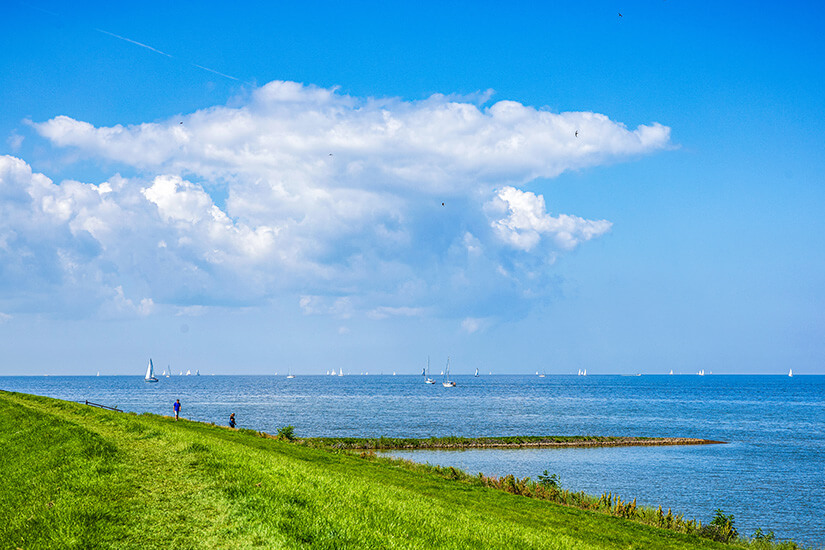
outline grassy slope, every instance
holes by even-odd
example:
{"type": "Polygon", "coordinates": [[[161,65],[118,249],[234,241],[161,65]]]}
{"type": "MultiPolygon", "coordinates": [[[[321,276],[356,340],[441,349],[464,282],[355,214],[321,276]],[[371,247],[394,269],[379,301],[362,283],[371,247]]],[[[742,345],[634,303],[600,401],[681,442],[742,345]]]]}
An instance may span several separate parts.
{"type": "Polygon", "coordinates": [[[601,515],[465,484],[342,453],[338,454],[262,438],[254,434],[156,416],[123,414],[45,398],[0,392],[0,548],[97,547],[138,548],[310,547],[315,548],[662,548],[685,549],[730,547],[601,515]]]}

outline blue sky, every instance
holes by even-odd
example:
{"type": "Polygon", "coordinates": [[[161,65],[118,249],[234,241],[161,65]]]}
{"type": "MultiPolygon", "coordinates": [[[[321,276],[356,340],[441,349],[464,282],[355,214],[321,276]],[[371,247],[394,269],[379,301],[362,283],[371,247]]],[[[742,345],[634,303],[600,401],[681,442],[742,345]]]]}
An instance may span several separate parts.
{"type": "Polygon", "coordinates": [[[216,2],[90,3],[8,2],[0,23],[0,374],[140,374],[150,355],[156,364],[217,373],[320,373],[344,365],[346,373],[418,373],[429,355],[438,364],[450,354],[454,372],[529,373],[669,373],[825,373],[825,93],[824,11],[816,2],[694,4],[665,0],[660,2],[520,3],[258,3],[235,9],[216,2]]]}

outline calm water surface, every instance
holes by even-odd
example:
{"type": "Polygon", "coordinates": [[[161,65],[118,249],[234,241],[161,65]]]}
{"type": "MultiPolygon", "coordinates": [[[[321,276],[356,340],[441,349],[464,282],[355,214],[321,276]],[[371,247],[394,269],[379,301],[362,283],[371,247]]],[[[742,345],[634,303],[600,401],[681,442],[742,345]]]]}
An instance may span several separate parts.
{"type": "Polygon", "coordinates": [[[0,388],[76,401],[88,400],[136,412],[171,414],[173,400],[181,399],[184,418],[223,424],[234,411],[240,426],[268,432],[292,424],[298,436],[386,436],[393,437],[537,435],[678,436],[723,440],[727,445],[585,449],[425,451],[391,453],[418,461],[455,466],[469,472],[535,478],[545,470],[559,475],[565,488],[595,494],[610,492],[646,505],[669,507],[687,517],[708,522],[718,507],[735,516],[739,532],[750,536],[757,527],[808,545],[825,548],[825,432],[825,376],[586,376],[503,376],[457,377],[457,388],[423,384],[420,376],[298,376],[292,380],[281,376],[174,376],[149,385],[139,377],[0,377],[0,388]]]}

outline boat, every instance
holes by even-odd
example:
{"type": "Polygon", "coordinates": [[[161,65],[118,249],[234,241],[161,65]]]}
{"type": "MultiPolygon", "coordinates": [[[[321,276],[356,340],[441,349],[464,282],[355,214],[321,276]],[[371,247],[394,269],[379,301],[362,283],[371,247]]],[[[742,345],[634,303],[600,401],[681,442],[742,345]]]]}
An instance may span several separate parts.
{"type": "Polygon", "coordinates": [[[200,374],[199,370],[196,370],[195,376],[200,376],[200,374]]]}
{"type": "Polygon", "coordinates": [[[475,370],[475,372],[474,376],[477,377],[479,376],[479,371],[477,367],[475,370]]]}
{"type": "Polygon", "coordinates": [[[423,374],[425,378],[424,382],[427,384],[435,384],[435,380],[429,376],[429,368],[430,360],[428,355],[428,358],[427,367],[423,370],[422,374],[423,374]]]}
{"type": "Polygon", "coordinates": [[[788,377],[789,375],[789,377],[793,377],[792,369],[789,369],[788,377]]]}
{"type": "Polygon", "coordinates": [[[150,357],[144,380],[146,382],[158,382],[158,379],[155,377],[153,372],[154,370],[152,359],[150,357]]]}
{"type": "Polygon", "coordinates": [[[338,375],[339,377],[344,376],[343,369],[344,368],[341,368],[338,373],[338,375]]]}
{"type": "Polygon", "coordinates": [[[292,375],[289,368],[288,370],[288,374],[286,376],[287,379],[291,379],[295,378],[295,375],[293,373],[292,375]]]}
{"type": "Polygon", "coordinates": [[[542,373],[540,374],[537,373],[539,378],[545,378],[546,376],[546,371],[542,371],[542,373]]]}
{"type": "Polygon", "coordinates": [[[704,376],[705,374],[705,373],[704,369],[701,369],[697,374],[700,376],[704,376]]]}
{"type": "Polygon", "coordinates": [[[446,388],[451,387],[455,387],[456,385],[455,381],[451,381],[449,377],[449,358],[448,356],[447,363],[444,373],[444,379],[442,383],[442,386],[446,388]]]}
{"type": "Polygon", "coordinates": [[[188,369],[186,373],[186,376],[190,376],[191,374],[191,369],[188,369]]]}
{"type": "Polygon", "coordinates": [[[582,370],[583,369],[579,369],[578,374],[580,376],[586,376],[587,372],[586,369],[582,370]]]}
{"type": "Polygon", "coordinates": [[[669,373],[669,375],[673,375],[673,370],[671,369],[669,373]]]}

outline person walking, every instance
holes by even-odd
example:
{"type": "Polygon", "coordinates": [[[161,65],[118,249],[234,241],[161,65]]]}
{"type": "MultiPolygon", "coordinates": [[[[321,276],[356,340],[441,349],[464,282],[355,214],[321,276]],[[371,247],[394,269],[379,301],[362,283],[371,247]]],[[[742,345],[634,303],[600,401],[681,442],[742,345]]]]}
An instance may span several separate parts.
{"type": "Polygon", "coordinates": [[[176,421],[179,419],[179,415],[181,408],[181,404],[179,399],[177,399],[175,403],[173,405],[175,419],[176,421]]]}
{"type": "Polygon", "coordinates": [[[235,413],[231,413],[229,419],[229,424],[230,428],[235,428],[236,424],[235,419],[235,413]]]}

